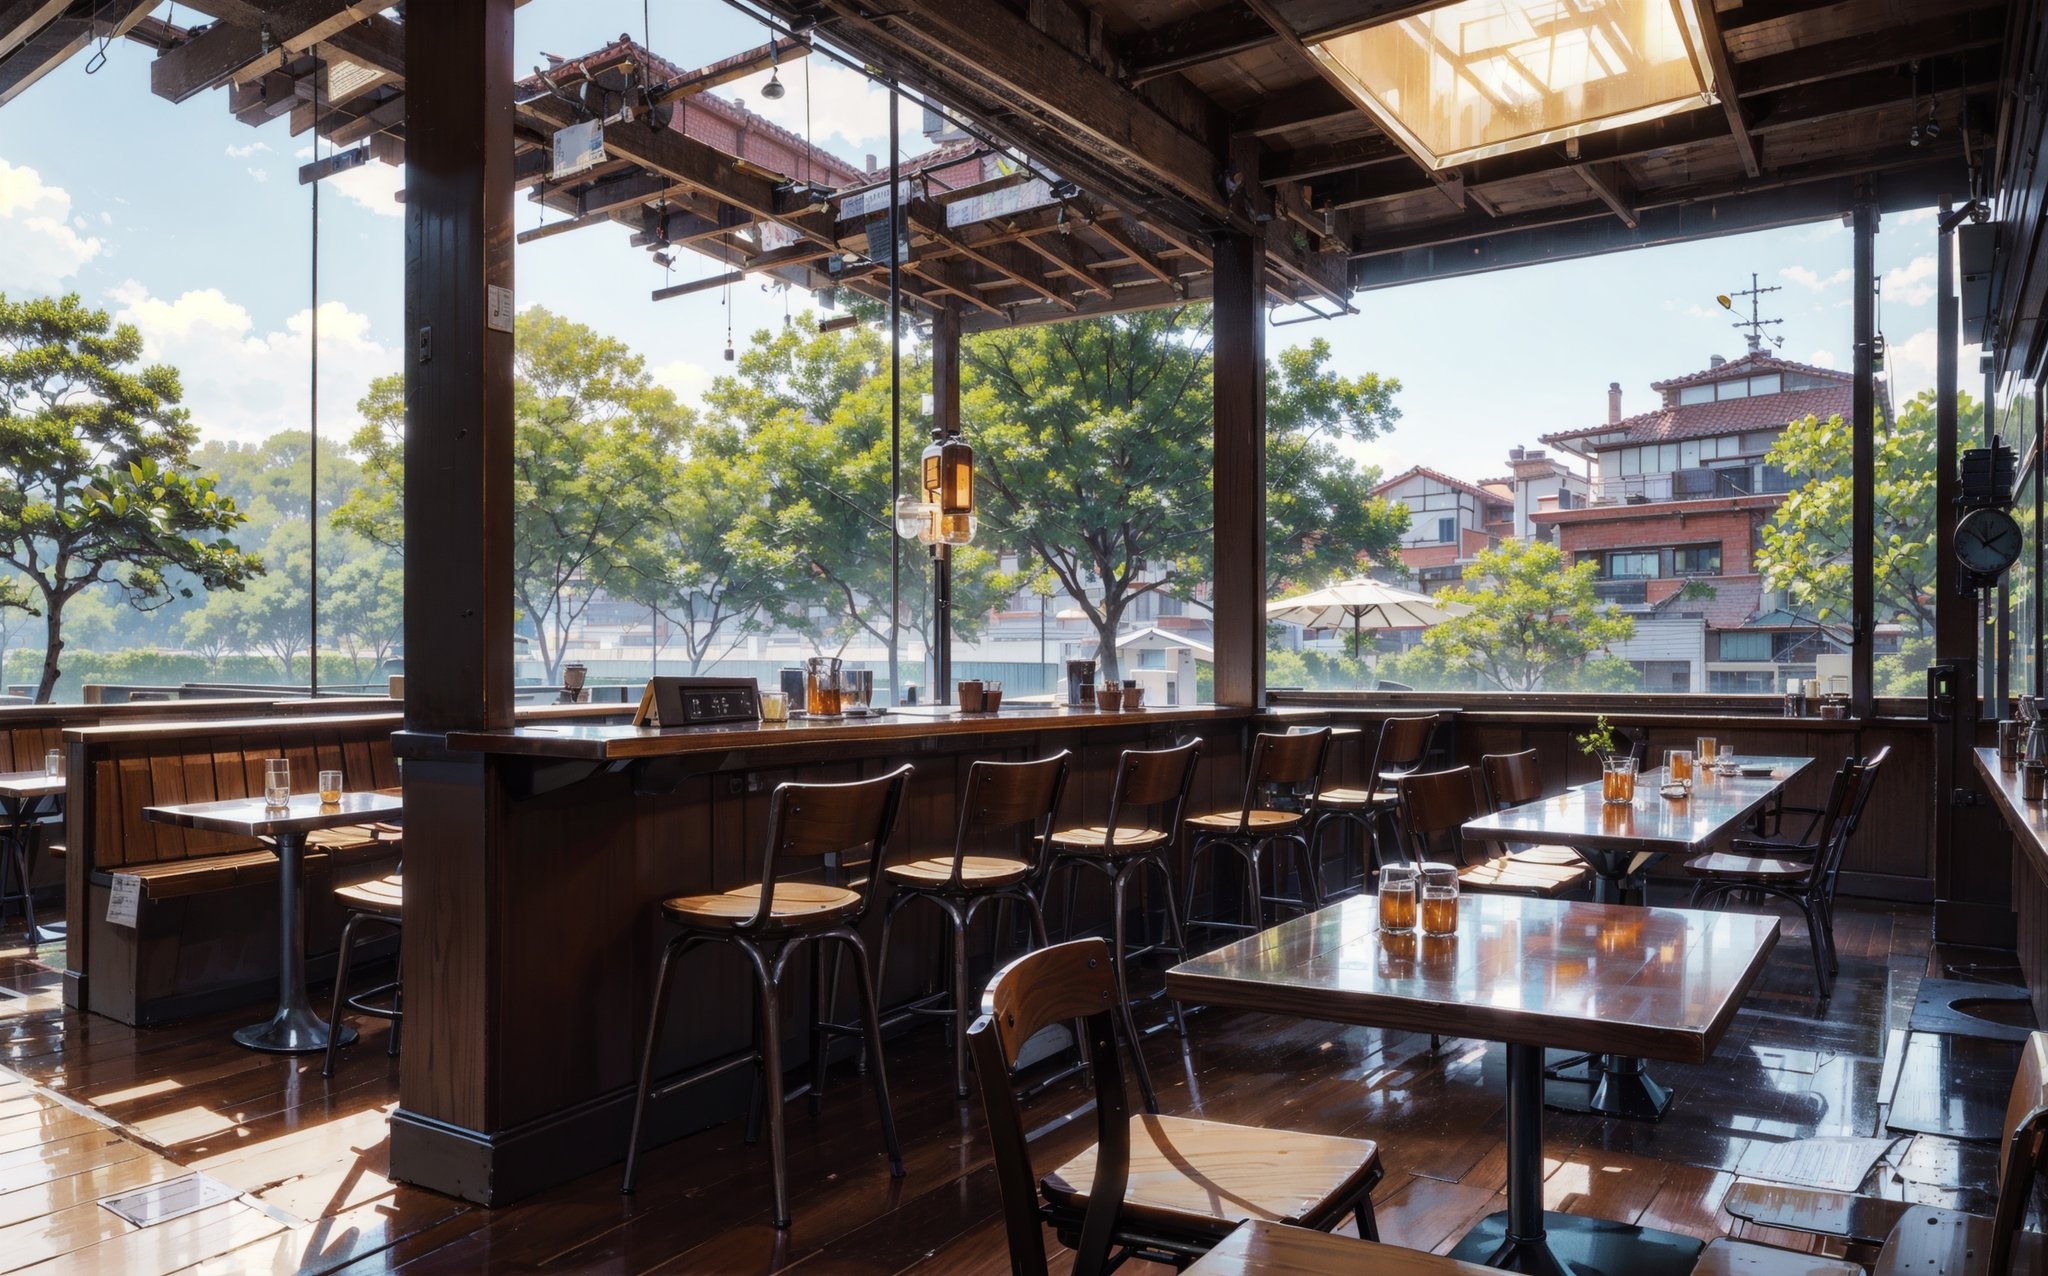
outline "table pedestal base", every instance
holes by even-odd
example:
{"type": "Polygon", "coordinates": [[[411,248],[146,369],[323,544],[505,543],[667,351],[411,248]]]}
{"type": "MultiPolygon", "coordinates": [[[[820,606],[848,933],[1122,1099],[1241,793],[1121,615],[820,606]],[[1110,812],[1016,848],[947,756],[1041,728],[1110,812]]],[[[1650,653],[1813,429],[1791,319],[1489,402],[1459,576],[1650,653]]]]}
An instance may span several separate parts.
{"type": "Polygon", "coordinates": [[[1661,1119],[1671,1102],[1671,1091],[1649,1075],[1642,1059],[1623,1056],[1594,1056],[1581,1063],[1547,1070],[1544,1103],[1552,1110],[1652,1121],[1661,1119]]]}
{"type": "Polygon", "coordinates": [[[1555,1212],[1544,1213],[1545,1237],[1532,1241],[1512,1240],[1508,1234],[1508,1214],[1504,1211],[1481,1220],[1451,1252],[1449,1257],[1534,1276],[1689,1276],[1704,1245],[1693,1237],[1609,1221],[1555,1212]]]}
{"type": "Polygon", "coordinates": [[[338,1032],[342,1046],[353,1044],[359,1034],[349,1026],[331,1028],[320,1015],[309,1007],[281,1009],[267,1022],[238,1029],[232,1035],[241,1046],[260,1051],[284,1054],[298,1054],[324,1051],[328,1046],[331,1034],[338,1032]]]}

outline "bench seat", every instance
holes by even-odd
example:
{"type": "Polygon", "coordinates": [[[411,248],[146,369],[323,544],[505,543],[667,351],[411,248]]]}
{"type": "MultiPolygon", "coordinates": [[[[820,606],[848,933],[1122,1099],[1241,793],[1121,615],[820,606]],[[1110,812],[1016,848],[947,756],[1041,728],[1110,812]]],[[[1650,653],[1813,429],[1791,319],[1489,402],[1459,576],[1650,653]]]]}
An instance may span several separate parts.
{"type": "MultiPolygon", "coordinates": [[[[120,871],[141,879],[143,896],[154,901],[276,881],[278,861],[275,852],[266,846],[248,850],[194,859],[128,866],[120,871]]],[[[365,825],[324,831],[310,835],[304,858],[309,873],[324,867],[332,874],[344,875],[357,863],[387,858],[400,844],[365,825]]]]}

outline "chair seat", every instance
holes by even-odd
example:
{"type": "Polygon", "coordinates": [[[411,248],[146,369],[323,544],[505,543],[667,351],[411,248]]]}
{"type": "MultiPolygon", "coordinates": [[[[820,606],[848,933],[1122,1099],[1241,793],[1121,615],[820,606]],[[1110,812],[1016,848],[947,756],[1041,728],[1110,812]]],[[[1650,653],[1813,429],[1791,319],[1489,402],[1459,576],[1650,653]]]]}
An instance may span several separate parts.
{"type": "Polygon", "coordinates": [[[1360,788],[1340,786],[1321,790],[1317,796],[1317,806],[1332,809],[1362,809],[1394,803],[1398,800],[1398,792],[1392,789],[1382,789],[1370,791],[1360,788]]]}
{"type": "Polygon", "coordinates": [[[1582,887],[1591,873],[1584,865],[1569,866],[1534,863],[1518,863],[1506,857],[1464,867],[1458,872],[1461,889],[1484,893],[1513,894],[1549,898],[1554,898],[1582,887]]]}
{"type": "MultiPolygon", "coordinates": [[[[852,890],[818,883],[784,881],[776,883],[770,905],[768,924],[778,930],[825,928],[859,913],[861,896],[852,890]]],[[[661,909],[669,919],[695,930],[731,931],[752,920],[759,908],[763,888],[757,884],[721,893],[672,898],[664,901],[661,909]]]]}
{"type": "MultiPolygon", "coordinates": [[[[1160,1228],[1221,1238],[1246,1219],[1311,1226],[1328,1223],[1366,1192],[1378,1174],[1379,1158],[1373,1141],[1242,1126],[1178,1117],[1141,1114],[1130,1119],[1130,1165],[1122,1224],[1133,1229],[1160,1228]]],[[[1092,1146],[1041,1180],[1041,1190],[1056,1210],[1084,1212],[1088,1186],[1093,1182],[1096,1154],[1092,1146]]]]}
{"type": "Polygon", "coordinates": [[[1107,829],[1103,826],[1087,826],[1057,830],[1049,839],[1055,848],[1063,851],[1119,855],[1139,854],[1159,848],[1170,840],[1167,831],[1140,828],[1119,828],[1116,832],[1114,848],[1107,846],[1107,829]]]}
{"type": "MultiPolygon", "coordinates": [[[[960,869],[961,889],[970,891],[996,889],[1028,878],[1034,869],[1032,864],[1009,857],[969,855],[962,858],[960,869]]],[[[951,855],[939,855],[886,866],[885,878],[900,886],[927,889],[947,885],[952,878],[953,859],[951,855]]]]}
{"type": "Polygon", "coordinates": [[[400,917],[403,911],[402,873],[394,873],[383,877],[336,888],[333,892],[334,898],[345,907],[355,911],[386,917],[400,917]]]}
{"type": "Polygon", "coordinates": [[[1387,1276],[1498,1276],[1495,1269],[1417,1250],[1296,1227],[1251,1221],[1240,1226],[1206,1255],[1185,1270],[1184,1276],[1319,1276],[1354,1276],[1358,1273],[1383,1273],[1387,1276]]]}
{"type": "Polygon", "coordinates": [[[1811,863],[1779,858],[1738,855],[1727,852],[1713,852],[1687,861],[1684,868],[1694,876],[1774,884],[1795,884],[1804,880],[1814,871],[1811,863]]]}
{"type": "Polygon", "coordinates": [[[1724,1237],[1712,1241],[1702,1252],[1690,1276],[1862,1276],[1863,1269],[1854,1263],[1724,1237]]]}
{"type": "Polygon", "coordinates": [[[1551,845],[1536,845],[1509,852],[1507,858],[1519,864],[1555,866],[1578,866],[1584,863],[1582,857],[1570,847],[1551,845]]]}
{"type": "MultiPolygon", "coordinates": [[[[1871,1272],[1873,1276],[1974,1276],[1985,1269],[1992,1238],[1993,1219],[1934,1207],[1915,1207],[1902,1217],[1885,1244],[1871,1272]]],[[[2021,1229],[2014,1238],[2012,1271],[2015,1276],[2039,1276],[2048,1271],[2048,1236],[2021,1229]]]]}
{"type": "Polygon", "coordinates": [[[1186,822],[1192,832],[1201,833],[1234,832],[1247,825],[1250,832],[1257,834],[1271,834],[1299,826],[1304,817],[1301,813],[1267,809],[1254,809],[1247,817],[1239,811],[1218,812],[1189,818],[1186,822]]]}

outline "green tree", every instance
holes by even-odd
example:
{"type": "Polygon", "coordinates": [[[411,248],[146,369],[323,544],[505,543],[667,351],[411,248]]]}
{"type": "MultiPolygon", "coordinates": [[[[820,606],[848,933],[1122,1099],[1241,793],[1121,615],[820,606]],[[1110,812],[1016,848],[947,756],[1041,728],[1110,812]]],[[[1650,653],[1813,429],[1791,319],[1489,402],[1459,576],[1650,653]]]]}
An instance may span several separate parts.
{"type": "Polygon", "coordinates": [[[1461,605],[1471,610],[1428,629],[1420,646],[1391,663],[1386,675],[1420,687],[1432,672],[1444,680],[1467,674],[1478,687],[1510,691],[1625,688],[1640,682],[1632,667],[1601,649],[1632,637],[1635,623],[1616,607],[1599,603],[1593,588],[1599,565],[1590,559],[1567,567],[1559,548],[1544,541],[1510,541],[1482,553],[1465,569],[1461,586],[1440,591],[1438,605],[1461,605]]]}
{"type": "Polygon", "coordinates": [[[152,610],[194,590],[168,581],[168,573],[187,572],[205,591],[238,590],[260,574],[264,565],[227,537],[245,520],[234,501],[217,490],[214,477],[196,472],[190,462],[197,431],[182,407],[179,375],[166,365],[137,366],[143,354],[140,333],[131,325],[114,325],[105,311],[87,309],[76,295],[13,301],[0,293],[0,559],[27,577],[46,620],[45,654],[36,699],[48,701],[62,671],[65,608],[84,591],[105,584],[139,610],[152,610]]]}
{"type": "MultiPolygon", "coordinates": [[[[984,334],[963,345],[963,403],[991,522],[1017,547],[1049,568],[1095,627],[1103,676],[1117,676],[1115,637],[1129,608],[1149,593],[1193,600],[1211,571],[1213,430],[1212,333],[1208,306],[1192,306],[984,334]]],[[[1268,588],[1312,575],[1349,574],[1364,559],[1392,559],[1406,514],[1369,496],[1376,474],[1341,455],[1339,440],[1372,440],[1395,423],[1397,382],[1370,374],[1350,379],[1331,373],[1329,346],[1319,340],[1268,361],[1268,588]]]]}
{"type": "MultiPolygon", "coordinates": [[[[1762,530],[1756,565],[1770,588],[1786,590],[1789,609],[1824,626],[1845,630],[1851,622],[1852,550],[1852,432],[1841,416],[1792,421],[1776,440],[1766,459],[1797,484],[1762,530]]],[[[1935,604],[1936,482],[1936,395],[1929,389],[1911,399],[1893,419],[1880,415],[1874,432],[1876,548],[1873,590],[1877,621],[1899,620],[1911,630],[1932,632],[1935,604]]],[[[1957,404],[1959,434],[1971,438],[1982,432],[1982,404],[1960,393],[1957,404]]]]}
{"type": "Polygon", "coordinates": [[[397,650],[403,638],[403,569],[391,555],[360,543],[348,547],[339,565],[328,574],[322,596],[322,624],[351,664],[351,681],[363,682],[375,676],[379,666],[397,650]]]}
{"type": "MultiPolygon", "coordinates": [[[[516,316],[513,478],[514,601],[533,638],[547,681],[558,680],[567,639],[598,592],[617,586],[630,587],[630,567],[656,506],[675,486],[675,456],[692,418],[669,390],[654,383],[642,359],[622,342],[535,306],[516,316]]],[[[362,459],[365,482],[342,503],[336,520],[344,527],[388,548],[402,546],[403,476],[403,377],[378,378],[360,405],[365,419],[351,446],[362,459]]]]}

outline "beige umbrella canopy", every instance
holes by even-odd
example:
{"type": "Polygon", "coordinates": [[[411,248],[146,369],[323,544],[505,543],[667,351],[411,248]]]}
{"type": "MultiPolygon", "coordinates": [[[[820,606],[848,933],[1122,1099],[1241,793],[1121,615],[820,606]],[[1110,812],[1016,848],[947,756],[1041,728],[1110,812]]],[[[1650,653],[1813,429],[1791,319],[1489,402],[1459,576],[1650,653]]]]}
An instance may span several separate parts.
{"type": "Polygon", "coordinates": [[[1354,633],[1354,658],[1358,657],[1363,629],[1427,628],[1472,610],[1463,604],[1440,606],[1428,596],[1369,578],[1357,578],[1297,596],[1267,603],[1266,619],[1318,629],[1340,629],[1348,624],[1354,633]]]}

